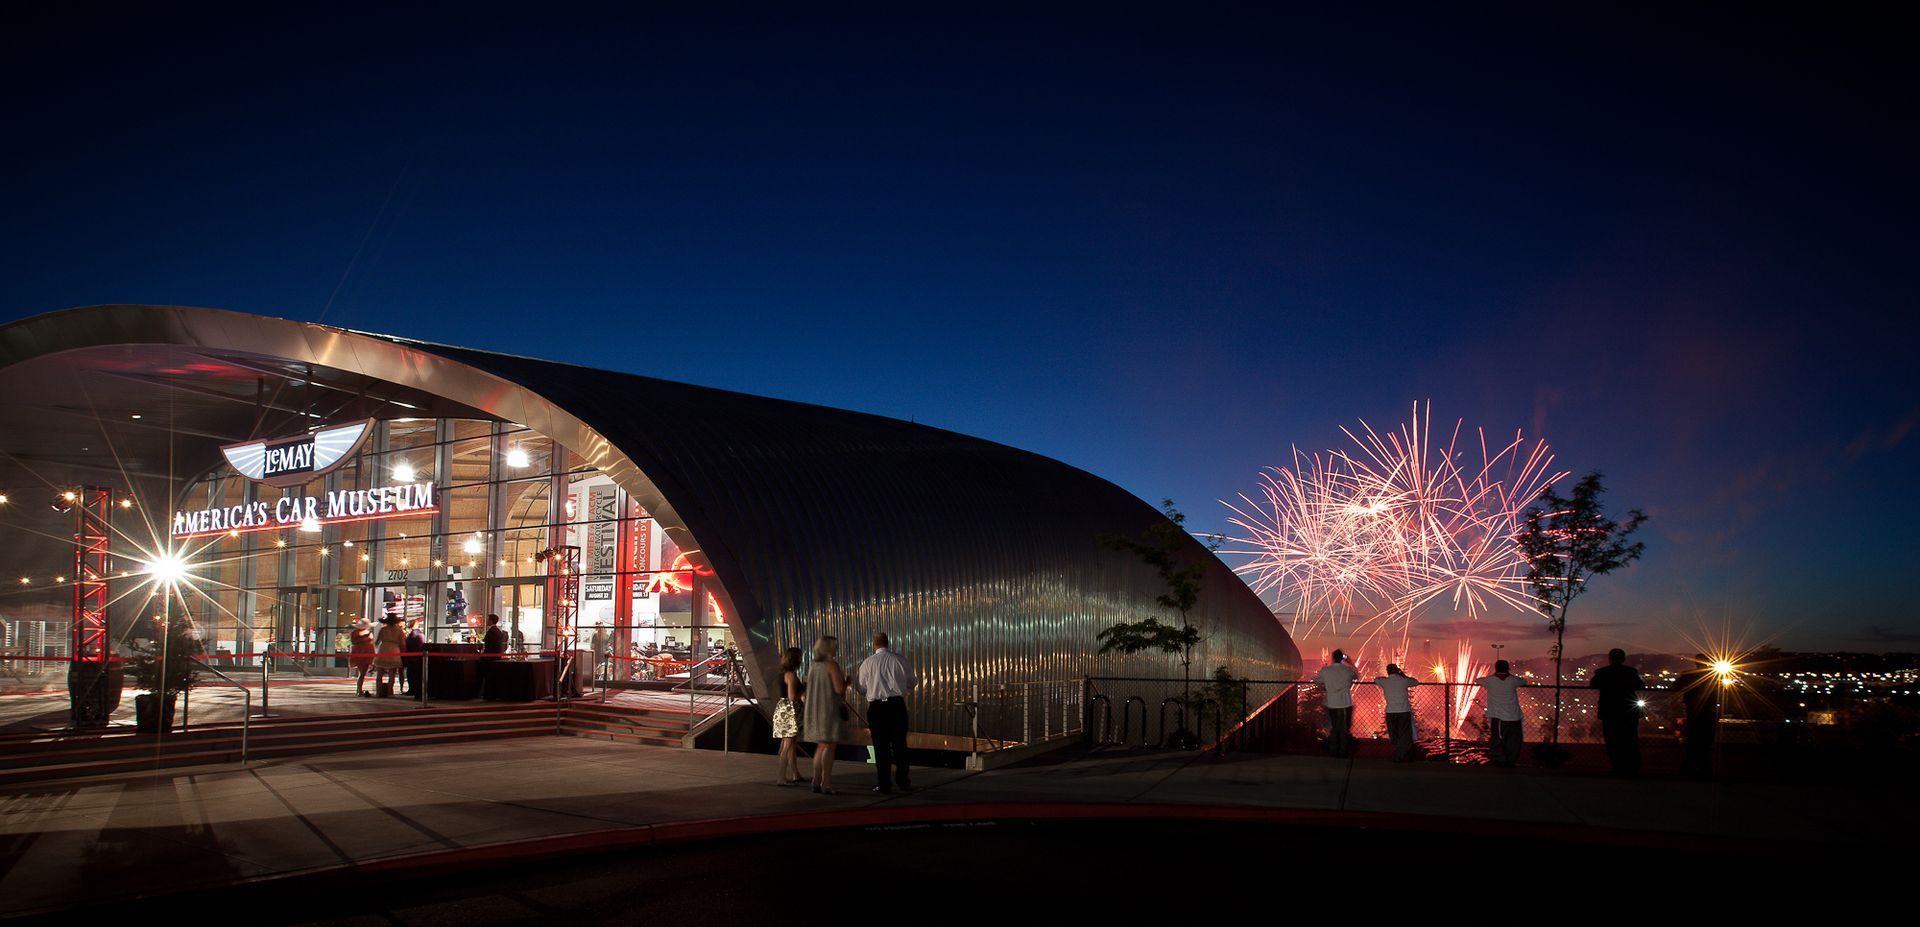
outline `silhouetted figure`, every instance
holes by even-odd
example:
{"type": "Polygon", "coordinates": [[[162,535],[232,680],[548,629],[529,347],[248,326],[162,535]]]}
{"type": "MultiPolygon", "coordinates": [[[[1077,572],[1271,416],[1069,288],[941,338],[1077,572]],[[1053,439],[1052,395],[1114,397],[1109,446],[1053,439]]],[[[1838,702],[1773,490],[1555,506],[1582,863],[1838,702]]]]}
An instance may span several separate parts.
{"type": "Polygon", "coordinates": [[[1332,652],[1329,664],[1316,673],[1314,680],[1322,688],[1329,726],[1328,749],[1333,756],[1342,757],[1350,755],[1354,749],[1351,731],[1353,705],[1351,689],[1358,672],[1347,663],[1344,652],[1337,649],[1332,652]]]}
{"type": "Polygon", "coordinates": [[[1385,715],[1386,725],[1393,748],[1392,762],[1405,762],[1414,750],[1415,729],[1413,711],[1410,698],[1410,688],[1419,685],[1418,681],[1404,674],[1399,666],[1389,663],[1386,668],[1387,675],[1372,680],[1383,692],[1385,699],[1385,715]]]}
{"type": "Polygon", "coordinates": [[[1523,748],[1523,715],[1516,690],[1528,684],[1523,678],[1511,674],[1508,661],[1497,660],[1493,674],[1476,681],[1487,693],[1487,713],[1490,741],[1489,754],[1494,765],[1509,767],[1515,766],[1523,748]]]}
{"type": "Polygon", "coordinates": [[[1695,654],[1696,667],[1676,679],[1686,711],[1684,734],[1684,756],[1681,772],[1684,777],[1706,779],[1712,776],[1712,751],[1717,728],[1721,680],[1704,654],[1695,654]]]}
{"type": "Polygon", "coordinates": [[[425,639],[419,623],[413,623],[405,640],[405,649],[406,653],[403,657],[405,683],[408,693],[417,698],[421,695],[422,673],[422,664],[425,639]]]}
{"type": "Polygon", "coordinates": [[[1623,776],[1636,776],[1641,766],[1638,726],[1641,713],[1638,694],[1643,688],[1643,682],[1636,669],[1626,665],[1626,652],[1616,647],[1608,652],[1609,665],[1598,669],[1591,676],[1590,687],[1598,691],[1598,712],[1602,725],[1608,758],[1614,773],[1623,776]]]}

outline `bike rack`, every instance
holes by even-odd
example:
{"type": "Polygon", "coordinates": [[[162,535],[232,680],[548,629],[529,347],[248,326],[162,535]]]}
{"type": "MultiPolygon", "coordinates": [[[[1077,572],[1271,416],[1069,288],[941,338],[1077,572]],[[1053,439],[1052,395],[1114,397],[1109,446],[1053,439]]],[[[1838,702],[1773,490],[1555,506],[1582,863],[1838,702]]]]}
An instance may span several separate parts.
{"type": "Polygon", "coordinates": [[[1166,724],[1167,709],[1171,705],[1178,710],[1180,730],[1184,731],[1187,715],[1184,705],[1179,705],[1180,697],[1170,696],[1162,700],[1160,707],[1159,730],[1162,738],[1161,745],[1165,746],[1168,740],[1168,734],[1166,724]]]}
{"type": "Polygon", "coordinates": [[[1085,726],[1086,739],[1090,740],[1094,739],[1093,713],[1095,704],[1100,706],[1102,719],[1100,737],[1096,742],[1104,745],[1112,742],[1112,716],[1110,699],[1104,694],[1095,694],[1087,703],[1087,719],[1085,726]]]}
{"type": "Polygon", "coordinates": [[[1137,702],[1139,706],[1139,715],[1141,719],[1141,735],[1140,746],[1146,746],[1147,736],[1147,707],[1144,698],[1140,696],[1133,696],[1128,698],[1123,702],[1120,740],[1120,745],[1126,745],[1130,739],[1132,708],[1137,702]]]}

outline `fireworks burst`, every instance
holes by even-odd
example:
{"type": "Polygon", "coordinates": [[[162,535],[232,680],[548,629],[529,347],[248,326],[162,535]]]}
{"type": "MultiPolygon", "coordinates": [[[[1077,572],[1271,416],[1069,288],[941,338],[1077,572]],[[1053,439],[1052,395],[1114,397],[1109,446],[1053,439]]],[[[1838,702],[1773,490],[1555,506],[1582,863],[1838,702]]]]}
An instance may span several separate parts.
{"type": "Polygon", "coordinates": [[[1460,695],[1452,699],[1450,716],[1446,721],[1454,738],[1463,738],[1467,736],[1466,726],[1473,713],[1474,699],[1465,695],[1472,691],[1464,688],[1486,675],[1491,669],[1490,665],[1476,660],[1471,642],[1467,640],[1460,640],[1455,659],[1450,667],[1445,660],[1436,661],[1432,668],[1435,679],[1440,684],[1461,687],[1456,690],[1460,695]]]}
{"type": "Polygon", "coordinates": [[[1240,571],[1259,594],[1274,593],[1277,612],[1292,607],[1296,633],[1352,623],[1368,644],[1384,631],[1399,630],[1402,651],[1415,614],[1443,607],[1473,617],[1496,605],[1531,611],[1536,603],[1526,587],[1526,564],[1517,544],[1526,506],[1566,473],[1551,471],[1552,456],[1544,441],[1526,439],[1519,431],[1504,445],[1456,421],[1443,446],[1434,445],[1430,405],[1415,404],[1409,423],[1384,433],[1361,421],[1358,431],[1342,428],[1354,448],[1309,455],[1296,450],[1292,467],[1273,467],[1262,473],[1257,499],[1241,493],[1238,503],[1224,502],[1239,533],[1228,538],[1225,553],[1247,557],[1240,571]],[[1477,463],[1467,461],[1477,443],[1477,463]]]}

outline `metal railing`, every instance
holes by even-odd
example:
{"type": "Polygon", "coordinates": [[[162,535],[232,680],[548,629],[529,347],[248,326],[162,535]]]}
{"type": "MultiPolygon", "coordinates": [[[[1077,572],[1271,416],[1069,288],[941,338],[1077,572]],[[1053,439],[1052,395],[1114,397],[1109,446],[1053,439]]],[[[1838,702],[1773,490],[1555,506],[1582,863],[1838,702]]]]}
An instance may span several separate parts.
{"type": "MultiPolygon", "coordinates": [[[[240,690],[243,698],[241,752],[240,762],[244,764],[248,761],[251,713],[251,693],[245,685],[233,679],[218,669],[195,658],[193,662],[227,684],[240,690]]],[[[183,732],[189,729],[188,709],[191,687],[183,691],[183,699],[181,728],[183,732]]]]}
{"type": "MultiPolygon", "coordinates": [[[[1205,679],[1188,680],[1144,677],[1092,677],[1087,680],[1087,739],[1094,743],[1135,747],[1164,746],[1192,735],[1199,745],[1222,751],[1229,749],[1309,750],[1327,735],[1328,717],[1322,688],[1312,680],[1236,680],[1227,691],[1205,679]],[[1093,707],[1115,705],[1120,706],[1118,723],[1094,718],[1093,707]]],[[[1418,740],[1426,754],[1471,755],[1482,749],[1492,733],[1487,722],[1484,691],[1474,683],[1420,683],[1408,693],[1418,740]]],[[[1603,743],[1596,690],[1563,686],[1557,690],[1562,717],[1558,741],[1570,745],[1603,743]]],[[[1639,693],[1642,739],[1674,739],[1684,713],[1677,692],[1652,686],[1639,693]]],[[[1351,734],[1357,742],[1388,741],[1384,692],[1364,679],[1353,684],[1351,734]]],[[[1519,689],[1526,744],[1551,741],[1556,688],[1548,682],[1519,689]]]]}

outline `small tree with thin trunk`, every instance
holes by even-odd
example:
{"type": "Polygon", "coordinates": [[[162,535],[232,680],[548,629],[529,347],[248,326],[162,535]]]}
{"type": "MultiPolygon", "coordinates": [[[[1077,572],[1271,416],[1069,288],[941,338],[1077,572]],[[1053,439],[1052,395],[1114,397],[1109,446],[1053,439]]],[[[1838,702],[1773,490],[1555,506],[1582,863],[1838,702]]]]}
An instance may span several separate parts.
{"type": "Polygon", "coordinates": [[[1551,743],[1558,744],[1561,721],[1561,685],[1567,610],[1571,601],[1586,590],[1588,580],[1628,565],[1642,555],[1645,544],[1627,540],[1648,518],[1641,509],[1630,510],[1624,524],[1605,515],[1598,497],[1604,492],[1599,472],[1590,472],[1575,485],[1571,497],[1561,497],[1550,485],[1527,511],[1518,543],[1529,566],[1527,580],[1555,638],[1552,651],[1555,667],[1555,704],[1551,743]]]}
{"type": "Polygon", "coordinates": [[[1184,554],[1189,538],[1183,526],[1184,514],[1178,511],[1171,499],[1163,499],[1164,520],[1150,526],[1137,538],[1105,534],[1099,535],[1099,542],[1109,549],[1131,554],[1155,570],[1166,587],[1155,601],[1179,613],[1179,626],[1170,625],[1151,617],[1135,622],[1119,622],[1098,633],[1101,654],[1117,651],[1130,655],[1148,650],[1180,655],[1183,674],[1182,706],[1191,705],[1191,665],[1194,647],[1203,639],[1189,618],[1202,590],[1206,568],[1205,562],[1187,563],[1184,554]]]}

